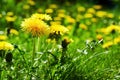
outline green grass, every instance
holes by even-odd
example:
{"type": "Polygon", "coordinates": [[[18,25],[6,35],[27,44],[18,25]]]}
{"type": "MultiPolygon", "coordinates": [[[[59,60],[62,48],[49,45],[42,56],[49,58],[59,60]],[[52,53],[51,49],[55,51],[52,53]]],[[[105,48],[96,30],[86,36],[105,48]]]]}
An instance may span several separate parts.
{"type": "MultiPolygon", "coordinates": [[[[94,23],[95,22],[91,22],[91,19],[82,19],[73,23],[69,23],[66,18],[63,19],[59,22],[62,22],[62,25],[66,26],[71,25],[72,27],[68,34],[64,35],[62,36],[58,42],[59,43],[51,42],[47,42],[48,36],[41,36],[38,41],[38,39],[36,36],[35,41],[35,46],[36,48],[34,61],[32,61],[33,47],[33,37],[29,34],[26,33],[22,31],[20,25],[21,25],[21,21],[26,18],[31,16],[34,13],[36,13],[38,8],[42,8],[43,9],[43,13],[45,13],[45,9],[47,9],[50,4],[45,3],[40,5],[38,4],[39,0],[36,0],[36,5],[32,6],[27,10],[23,10],[22,6],[28,3],[24,1],[20,1],[19,3],[15,3],[14,0],[10,0],[10,2],[4,1],[1,2],[5,4],[10,4],[6,6],[1,4],[1,6],[4,8],[0,9],[0,13],[2,14],[2,18],[0,20],[1,28],[0,26],[0,31],[4,31],[6,36],[6,29],[11,27],[19,31],[19,35],[15,35],[11,34],[9,35],[7,40],[6,41],[11,43],[12,44],[13,44],[15,49],[11,52],[13,56],[12,61],[8,62],[6,60],[6,56],[8,53],[6,52],[4,57],[0,57],[0,80],[119,80],[120,78],[120,49],[120,45],[119,41],[116,45],[109,46],[108,48],[103,48],[102,46],[103,44],[108,42],[110,40],[106,38],[111,37],[110,41],[114,39],[119,36],[119,31],[116,30],[115,33],[103,34],[105,33],[97,33],[96,30],[99,29],[108,27],[112,22],[112,21],[117,25],[119,26],[119,12],[117,8],[112,10],[100,9],[103,11],[110,12],[114,14],[115,16],[114,18],[110,18],[102,17],[104,18],[99,18],[94,15],[95,18],[97,18],[98,22],[94,23]],[[14,22],[10,23],[5,20],[6,15],[8,11],[12,11],[17,18],[14,22]],[[63,42],[65,36],[69,38],[73,39],[73,42],[69,43],[66,48],[62,48],[62,40],[63,42]],[[88,30],[85,30],[81,28],[80,29],[76,22],[86,24],[87,26],[88,30]],[[103,36],[103,40],[101,40],[101,41],[96,38],[97,34],[101,34],[103,36]],[[89,25],[86,23],[87,21],[92,23],[89,25]],[[14,5],[11,4],[16,4],[16,8],[14,5]],[[12,6],[13,10],[11,10],[10,6],[11,8],[12,6]],[[90,42],[86,41],[90,40],[90,42]],[[106,22],[103,21],[106,20],[106,22]]],[[[65,15],[71,16],[75,21],[77,16],[79,13],[83,16],[86,12],[86,11],[82,13],[77,12],[77,7],[83,5],[81,6],[85,6],[86,9],[91,8],[93,4],[92,3],[86,6],[86,4],[75,4],[77,5],[72,4],[68,5],[64,4],[57,4],[58,8],[53,12],[55,13],[50,14],[52,18],[56,17],[58,13],[57,14],[57,10],[62,9],[66,10],[65,15]]],[[[0,54],[2,54],[2,50],[0,50],[0,54]]],[[[51,3],[53,2],[48,2],[51,3]]]]}

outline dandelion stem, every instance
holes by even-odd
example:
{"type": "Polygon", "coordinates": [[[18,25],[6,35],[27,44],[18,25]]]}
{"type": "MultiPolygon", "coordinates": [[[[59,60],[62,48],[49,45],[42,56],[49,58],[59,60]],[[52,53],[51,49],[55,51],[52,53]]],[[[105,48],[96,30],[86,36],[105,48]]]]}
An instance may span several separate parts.
{"type": "Polygon", "coordinates": [[[36,51],[38,52],[39,50],[40,38],[39,36],[38,38],[37,49],[36,51]]]}
{"type": "Polygon", "coordinates": [[[35,37],[33,37],[33,48],[32,59],[32,66],[34,64],[35,52],[36,47],[35,46],[35,37]]]}

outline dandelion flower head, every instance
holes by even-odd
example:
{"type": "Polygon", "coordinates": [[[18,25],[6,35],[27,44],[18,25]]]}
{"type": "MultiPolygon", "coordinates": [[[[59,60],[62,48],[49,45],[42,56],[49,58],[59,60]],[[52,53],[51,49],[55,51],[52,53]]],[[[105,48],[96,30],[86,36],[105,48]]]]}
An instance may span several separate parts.
{"type": "Polygon", "coordinates": [[[52,33],[56,32],[58,35],[59,31],[62,36],[63,34],[68,32],[69,30],[65,27],[61,25],[59,25],[55,24],[57,25],[52,25],[50,28],[50,32],[52,33]]]}
{"type": "Polygon", "coordinates": [[[4,41],[0,41],[0,50],[6,50],[4,51],[12,50],[10,51],[14,50],[14,46],[13,45],[9,43],[4,41]]]}
{"type": "Polygon", "coordinates": [[[49,29],[47,24],[43,21],[39,19],[33,18],[28,18],[24,20],[21,25],[22,30],[32,34],[32,36],[40,36],[46,34],[46,33],[48,30],[49,29]]]}
{"type": "Polygon", "coordinates": [[[10,29],[10,33],[16,35],[20,34],[19,33],[18,31],[14,29],[10,29]]]}
{"type": "Polygon", "coordinates": [[[52,19],[49,15],[45,14],[40,14],[36,13],[31,16],[33,18],[44,20],[52,20],[52,19]]]}
{"type": "Polygon", "coordinates": [[[4,35],[0,35],[0,40],[6,40],[7,38],[8,37],[4,35]]]}

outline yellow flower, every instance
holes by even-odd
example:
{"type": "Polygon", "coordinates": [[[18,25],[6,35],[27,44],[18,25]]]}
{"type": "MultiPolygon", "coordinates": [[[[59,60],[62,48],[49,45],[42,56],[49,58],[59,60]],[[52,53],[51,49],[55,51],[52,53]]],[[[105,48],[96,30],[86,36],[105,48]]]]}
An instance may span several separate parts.
{"type": "Polygon", "coordinates": [[[7,23],[8,22],[14,22],[15,21],[17,17],[16,16],[10,17],[12,16],[6,16],[7,23]]]}
{"type": "Polygon", "coordinates": [[[0,40],[6,40],[7,38],[8,37],[4,35],[0,35],[0,40]]]}
{"type": "Polygon", "coordinates": [[[32,15],[31,18],[34,18],[44,20],[52,20],[52,19],[49,15],[45,14],[40,14],[36,13],[32,15]]]}
{"type": "Polygon", "coordinates": [[[23,6],[23,9],[27,10],[30,9],[30,5],[26,4],[23,6]]]}
{"type": "Polygon", "coordinates": [[[114,39],[114,44],[116,44],[120,43],[120,36],[114,39]]]}
{"type": "Polygon", "coordinates": [[[108,42],[102,45],[104,46],[101,47],[106,48],[107,48],[113,45],[115,45],[119,43],[120,43],[120,37],[118,37],[114,39],[109,41],[110,42],[108,42]]]}
{"type": "Polygon", "coordinates": [[[109,27],[99,29],[99,30],[96,31],[99,32],[103,33],[107,35],[107,34],[117,32],[115,31],[120,32],[120,26],[116,25],[112,25],[114,24],[107,26],[109,27]]]}
{"type": "Polygon", "coordinates": [[[103,8],[102,7],[101,5],[94,5],[93,8],[98,10],[99,9],[103,8]]]}
{"type": "Polygon", "coordinates": [[[112,13],[108,13],[107,16],[109,18],[114,18],[114,14],[112,13]]]}
{"type": "Polygon", "coordinates": [[[91,18],[92,23],[93,22],[97,22],[97,18],[91,18]]]}
{"type": "Polygon", "coordinates": [[[104,48],[107,48],[115,44],[111,41],[110,41],[105,43],[101,46],[104,48]]]}
{"type": "Polygon", "coordinates": [[[50,9],[46,9],[45,12],[49,14],[49,13],[53,13],[53,9],[49,8],[50,9]]]}
{"type": "Polygon", "coordinates": [[[100,28],[102,29],[98,29],[95,31],[100,32],[105,34],[109,34],[106,32],[106,28],[100,28]]]}
{"type": "Polygon", "coordinates": [[[32,0],[28,0],[28,3],[33,6],[34,4],[35,6],[35,2],[32,0]]]}
{"type": "Polygon", "coordinates": [[[67,25],[67,29],[70,30],[72,30],[73,25],[72,27],[72,25],[67,25]]]}
{"type": "Polygon", "coordinates": [[[85,11],[85,7],[81,6],[80,5],[77,9],[78,12],[84,12],[85,11]]]}
{"type": "Polygon", "coordinates": [[[96,16],[101,18],[106,16],[107,14],[107,12],[103,11],[97,11],[96,14],[96,16]]]}
{"type": "Polygon", "coordinates": [[[60,9],[56,11],[59,13],[63,13],[63,15],[66,11],[64,9],[60,9]]]}
{"type": "Polygon", "coordinates": [[[60,17],[54,17],[54,20],[57,21],[61,21],[62,18],[60,17]]]}
{"type": "Polygon", "coordinates": [[[13,34],[18,35],[20,33],[18,31],[14,29],[10,29],[10,33],[13,34]]]}
{"type": "Polygon", "coordinates": [[[87,30],[88,29],[86,25],[82,23],[81,24],[80,22],[79,27],[85,30],[87,30]]]}
{"type": "Polygon", "coordinates": [[[120,43],[120,37],[118,37],[114,39],[114,44],[116,44],[120,43]]]}
{"type": "Polygon", "coordinates": [[[0,44],[0,50],[8,50],[6,51],[11,50],[11,51],[14,50],[14,46],[11,44],[7,42],[3,41],[1,41],[0,44]]]}
{"type": "Polygon", "coordinates": [[[87,13],[90,13],[95,14],[95,12],[96,12],[94,8],[89,8],[87,11],[87,13]]]}
{"type": "Polygon", "coordinates": [[[43,9],[40,8],[36,11],[39,13],[43,13],[43,9]]]}
{"type": "Polygon", "coordinates": [[[67,42],[68,43],[74,42],[75,41],[71,38],[68,38],[66,35],[64,38],[67,42]]]}
{"type": "Polygon", "coordinates": [[[92,18],[93,16],[94,15],[90,13],[86,13],[84,16],[84,18],[92,18]]]}
{"type": "Polygon", "coordinates": [[[55,4],[51,4],[50,3],[49,8],[55,9],[59,7],[55,4]]]}
{"type": "Polygon", "coordinates": [[[58,13],[58,17],[64,18],[65,16],[65,14],[63,13],[58,13]]]}
{"type": "Polygon", "coordinates": [[[61,25],[53,25],[51,26],[50,27],[50,33],[55,33],[55,31],[57,35],[60,31],[60,33],[62,36],[63,34],[68,32],[69,30],[65,27],[61,25]]]}
{"type": "Polygon", "coordinates": [[[76,17],[76,21],[78,21],[84,18],[83,15],[78,14],[76,17]]]}
{"type": "Polygon", "coordinates": [[[7,16],[13,16],[15,14],[12,12],[7,12],[7,16]]]}
{"type": "Polygon", "coordinates": [[[68,23],[75,23],[76,22],[75,19],[70,16],[67,16],[65,17],[68,23]]]}
{"type": "Polygon", "coordinates": [[[120,27],[117,25],[111,25],[107,27],[106,30],[106,31],[108,34],[112,32],[116,31],[120,32],[120,27]]]}
{"type": "Polygon", "coordinates": [[[99,40],[103,39],[103,36],[100,34],[99,34],[95,37],[99,40]]]}
{"type": "Polygon", "coordinates": [[[43,21],[39,19],[33,18],[28,18],[24,20],[21,25],[22,30],[32,34],[32,36],[40,36],[46,34],[48,30],[48,25],[43,21]]]}

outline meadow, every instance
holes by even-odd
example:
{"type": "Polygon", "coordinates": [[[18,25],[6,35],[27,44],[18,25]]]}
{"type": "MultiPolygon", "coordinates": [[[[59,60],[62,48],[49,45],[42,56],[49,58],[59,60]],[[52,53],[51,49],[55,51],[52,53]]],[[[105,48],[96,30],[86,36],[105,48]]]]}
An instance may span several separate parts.
{"type": "Polygon", "coordinates": [[[116,5],[111,7],[111,5],[106,5],[108,6],[93,3],[94,0],[89,0],[89,2],[85,0],[81,1],[77,0],[73,1],[69,0],[60,0],[56,1],[48,0],[1,0],[0,3],[0,80],[120,80],[120,22],[120,14],[119,10],[120,8],[119,4],[120,0],[113,0],[116,5]]]}

